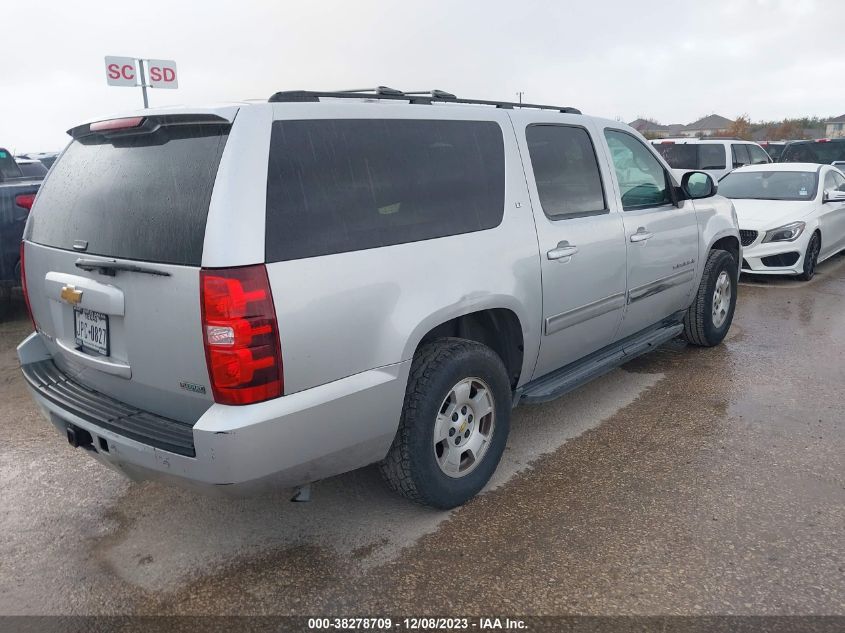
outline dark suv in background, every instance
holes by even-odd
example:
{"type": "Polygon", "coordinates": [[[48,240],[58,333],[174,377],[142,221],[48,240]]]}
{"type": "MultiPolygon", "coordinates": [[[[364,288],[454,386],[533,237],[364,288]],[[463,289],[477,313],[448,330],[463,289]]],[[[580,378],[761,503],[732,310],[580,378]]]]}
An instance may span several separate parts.
{"type": "Polygon", "coordinates": [[[845,139],[824,139],[793,141],[786,144],[778,162],[794,162],[828,164],[840,163],[845,161],[845,139]]]}

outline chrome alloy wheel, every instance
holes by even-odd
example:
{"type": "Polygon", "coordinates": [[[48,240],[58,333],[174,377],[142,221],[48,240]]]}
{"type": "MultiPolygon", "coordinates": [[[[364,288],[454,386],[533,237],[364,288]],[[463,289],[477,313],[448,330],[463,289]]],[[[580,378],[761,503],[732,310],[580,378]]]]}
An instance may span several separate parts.
{"type": "Polygon", "coordinates": [[[473,377],[462,380],[452,387],[441,406],[434,425],[433,442],[434,455],[441,471],[449,477],[460,478],[471,472],[482,460],[490,445],[495,425],[495,404],[490,389],[484,381],[478,378],[473,377]]]}
{"type": "Polygon", "coordinates": [[[720,328],[724,323],[730,309],[732,294],[732,286],[730,277],[727,271],[723,270],[719,275],[716,281],[713,298],[713,303],[712,318],[714,328],[720,328]]]}

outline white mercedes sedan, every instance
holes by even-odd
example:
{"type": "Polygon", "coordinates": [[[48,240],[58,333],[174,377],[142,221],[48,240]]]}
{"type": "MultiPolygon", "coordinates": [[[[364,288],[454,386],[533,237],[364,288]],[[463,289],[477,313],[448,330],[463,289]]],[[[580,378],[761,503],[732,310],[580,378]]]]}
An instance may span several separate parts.
{"type": "Polygon", "coordinates": [[[743,249],[742,273],[795,275],[806,281],[813,277],[818,263],[845,249],[845,176],[837,167],[807,163],[778,163],[741,167],[728,174],[719,182],[718,193],[731,199],[737,212],[743,249]]]}

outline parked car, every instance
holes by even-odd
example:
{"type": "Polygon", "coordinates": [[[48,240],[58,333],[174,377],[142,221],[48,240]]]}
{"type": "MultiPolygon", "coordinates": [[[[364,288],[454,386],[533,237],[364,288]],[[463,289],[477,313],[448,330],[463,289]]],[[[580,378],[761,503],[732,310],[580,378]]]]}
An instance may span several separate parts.
{"type": "Polygon", "coordinates": [[[39,152],[35,153],[28,153],[19,155],[17,158],[36,160],[40,161],[48,170],[55,161],[58,156],[59,152],[39,152]]]}
{"type": "Polygon", "coordinates": [[[830,165],[839,162],[845,161],[845,138],[839,139],[824,139],[793,141],[787,143],[778,162],[801,163],[813,163],[830,165]]]}
{"type": "Polygon", "coordinates": [[[814,275],[818,263],[845,249],[845,177],[841,171],[831,166],[806,163],[781,163],[772,165],[747,166],[736,170],[722,180],[719,186],[721,193],[733,200],[738,217],[743,248],[742,270],[749,273],[762,274],[796,275],[805,280],[810,280],[814,275]]]}
{"type": "Polygon", "coordinates": [[[36,331],[17,348],[23,373],[34,398],[71,444],[135,479],[159,478],[231,492],[297,486],[376,462],[390,486],[412,500],[445,509],[462,503],[482,489],[500,461],[514,404],[548,401],[680,334],[693,345],[715,346],[726,336],[734,312],[741,247],[733,207],[704,172],[687,174],[680,186],[651,145],[629,126],[567,108],[465,100],[440,92],[410,95],[383,88],[374,93],[277,92],[268,102],[193,109],[156,109],[80,125],[44,183],[27,227],[24,246],[26,292],[36,331]]]}
{"type": "Polygon", "coordinates": [[[772,159],[760,145],[737,139],[709,139],[681,138],[654,140],[653,144],[673,169],[679,179],[687,170],[698,170],[709,173],[717,182],[734,168],[746,165],[771,163],[772,159]]]}
{"type": "Polygon", "coordinates": [[[779,158],[782,153],[787,141],[761,141],[759,144],[768,154],[773,162],[778,162],[779,158]]]}
{"type": "Polygon", "coordinates": [[[48,171],[47,167],[38,160],[21,158],[16,158],[15,160],[22,173],[23,177],[34,179],[43,179],[46,175],[48,171]]]}
{"type": "Polygon", "coordinates": [[[4,317],[8,311],[11,303],[12,289],[20,284],[20,263],[21,241],[28,214],[40,185],[40,181],[26,178],[8,150],[0,148],[0,318],[4,317]]]}

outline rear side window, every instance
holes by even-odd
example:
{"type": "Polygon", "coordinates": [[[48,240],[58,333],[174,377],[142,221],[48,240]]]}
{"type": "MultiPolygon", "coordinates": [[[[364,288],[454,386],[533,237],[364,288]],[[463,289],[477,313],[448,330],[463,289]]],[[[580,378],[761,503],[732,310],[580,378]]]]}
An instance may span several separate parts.
{"type": "Polygon", "coordinates": [[[700,146],[693,144],[680,144],[672,142],[666,142],[653,145],[666,161],[673,169],[697,169],[699,154],[698,149],[700,146]]]}
{"type": "Polygon", "coordinates": [[[358,120],[326,120],[274,121],[272,130],[267,191],[266,258],[269,263],[406,243],[494,228],[501,223],[504,211],[504,151],[502,131],[496,122],[389,119],[385,120],[362,119],[358,120]]]}
{"type": "Polygon", "coordinates": [[[533,171],[543,212],[552,220],[607,211],[599,168],[594,148],[588,133],[582,128],[557,125],[532,125],[525,129],[533,171]]]}
{"type": "Polygon", "coordinates": [[[724,145],[720,144],[698,144],[699,152],[699,169],[726,169],[726,153],[724,145]]]}
{"type": "Polygon", "coordinates": [[[48,246],[71,250],[75,241],[87,242],[85,253],[137,260],[196,266],[200,265],[210,199],[220,159],[228,134],[229,124],[183,125],[162,126],[152,133],[117,136],[107,141],[100,135],[86,136],[73,141],[56,163],[40,190],[37,203],[27,225],[26,239],[48,246]]]}

